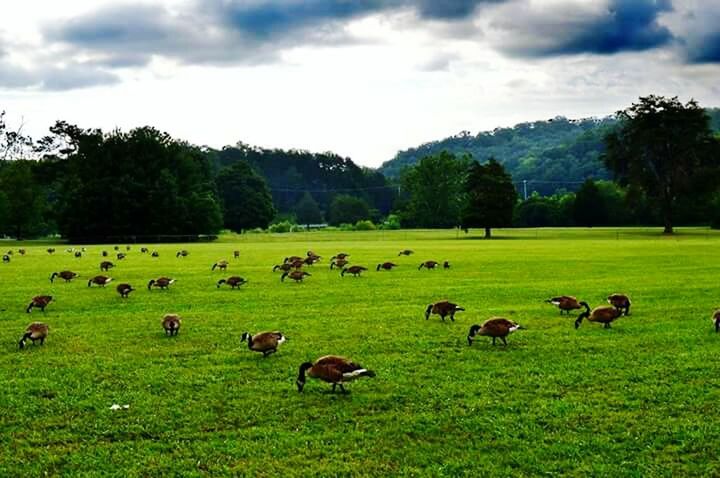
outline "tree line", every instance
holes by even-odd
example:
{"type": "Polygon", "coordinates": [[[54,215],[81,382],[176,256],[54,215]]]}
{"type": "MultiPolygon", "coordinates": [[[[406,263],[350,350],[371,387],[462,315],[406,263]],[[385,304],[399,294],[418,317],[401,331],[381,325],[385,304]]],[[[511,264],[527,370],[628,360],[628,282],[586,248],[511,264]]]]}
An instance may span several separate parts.
{"type": "Polygon", "coordinates": [[[599,178],[588,177],[576,192],[559,190],[548,196],[539,191],[520,201],[513,185],[513,177],[499,158],[476,158],[469,152],[438,151],[403,168],[395,180],[336,155],[255,148],[242,144],[217,150],[185,143],[148,126],[126,132],[85,129],[60,121],[52,126],[48,135],[36,141],[9,127],[0,113],[0,234],[23,238],[58,233],[71,241],[102,241],[122,238],[214,234],[225,228],[237,231],[268,228],[271,223],[350,225],[428,228],[483,228],[490,237],[492,228],[513,226],[586,226],[660,224],[671,233],[675,224],[720,224],[720,194],[717,187],[720,168],[720,140],[713,130],[713,118],[694,101],[683,104],[676,98],[648,96],[615,115],[613,126],[604,130],[602,154],[597,158],[610,173],[599,178]]]}

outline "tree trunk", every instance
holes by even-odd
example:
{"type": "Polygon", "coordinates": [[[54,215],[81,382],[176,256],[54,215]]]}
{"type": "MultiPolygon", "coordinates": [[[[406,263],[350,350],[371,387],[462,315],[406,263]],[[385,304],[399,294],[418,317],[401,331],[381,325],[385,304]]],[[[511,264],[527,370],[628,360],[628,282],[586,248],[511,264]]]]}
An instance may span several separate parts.
{"type": "Polygon", "coordinates": [[[664,234],[673,234],[673,201],[671,197],[669,197],[669,193],[666,193],[664,200],[663,211],[662,211],[664,223],[664,234]]]}
{"type": "Polygon", "coordinates": [[[485,229],[485,236],[483,236],[487,239],[491,238],[491,228],[487,227],[485,229]]]}
{"type": "Polygon", "coordinates": [[[665,216],[664,221],[665,225],[664,226],[664,234],[673,234],[674,232],[671,218],[667,216],[665,216]]]}

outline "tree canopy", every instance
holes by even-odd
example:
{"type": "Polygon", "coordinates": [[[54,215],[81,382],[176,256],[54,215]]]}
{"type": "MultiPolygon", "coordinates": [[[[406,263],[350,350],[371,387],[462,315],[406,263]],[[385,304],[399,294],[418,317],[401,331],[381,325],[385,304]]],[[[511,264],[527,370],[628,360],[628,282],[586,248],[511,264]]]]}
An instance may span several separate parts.
{"type": "Polygon", "coordinates": [[[666,233],[672,233],[675,209],[679,200],[689,194],[696,194],[714,187],[720,165],[720,155],[718,151],[718,141],[714,136],[710,127],[710,118],[694,99],[683,105],[678,99],[652,96],[640,98],[639,102],[617,113],[621,125],[606,136],[607,151],[602,158],[619,182],[641,190],[655,201],[661,212],[666,233]]]}
{"type": "Polygon", "coordinates": [[[370,218],[370,209],[366,201],[357,197],[344,194],[335,196],[330,205],[328,221],[330,225],[339,225],[344,223],[349,224],[354,224],[361,220],[366,220],[370,218]]]}
{"type": "Polygon", "coordinates": [[[467,230],[472,227],[480,227],[485,229],[485,238],[491,238],[491,228],[508,227],[512,225],[514,207],[517,200],[517,195],[511,177],[499,162],[492,158],[486,165],[474,161],[470,166],[465,180],[464,189],[466,200],[462,212],[462,227],[467,230]]]}
{"type": "Polygon", "coordinates": [[[222,169],[216,178],[219,194],[222,201],[224,216],[224,224],[226,228],[236,231],[241,231],[256,228],[267,228],[275,215],[275,211],[272,201],[272,197],[264,179],[253,170],[246,161],[237,161],[230,166],[222,169]]]}
{"type": "Polygon", "coordinates": [[[317,202],[310,193],[306,192],[297,204],[295,208],[295,212],[298,223],[309,226],[313,224],[320,224],[323,220],[322,212],[317,202]]]}

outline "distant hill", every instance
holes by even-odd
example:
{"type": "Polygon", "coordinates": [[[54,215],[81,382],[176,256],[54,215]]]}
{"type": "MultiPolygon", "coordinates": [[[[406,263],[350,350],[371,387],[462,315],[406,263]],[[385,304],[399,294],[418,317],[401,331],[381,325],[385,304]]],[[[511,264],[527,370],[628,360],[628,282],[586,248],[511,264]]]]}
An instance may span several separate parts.
{"type": "MultiPolygon", "coordinates": [[[[527,180],[529,191],[535,190],[543,194],[550,194],[559,189],[575,190],[585,178],[606,179],[611,176],[601,162],[600,156],[604,150],[603,137],[616,123],[616,119],[609,117],[600,119],[594,118],[575,120],[559,117],[550,120],[522,123],[510,128],[500,128],[474,135],[467,131],[445,139],[424,144],[418,147],[399,152],[395,157],[381,166],[380,171],[389,178],[397,178],[403,168],[414,164],[422,158],[444,150],[458,154],[470,153],[474,158],[483,161],[494,156],[511,174],[518,188],[523,180],[527,180]]],[[[720,131],[720,109],[708,109],[714,131],[720,131]]]]}

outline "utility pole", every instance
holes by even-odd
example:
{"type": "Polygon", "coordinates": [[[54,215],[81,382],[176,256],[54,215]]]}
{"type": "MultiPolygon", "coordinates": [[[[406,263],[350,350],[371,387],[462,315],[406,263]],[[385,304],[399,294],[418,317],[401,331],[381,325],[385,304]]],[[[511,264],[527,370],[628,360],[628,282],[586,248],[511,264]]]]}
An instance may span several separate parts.
{"type": "Polygon", "coordinates": [[[528,196],[527,191],[527,180],[523,180],[524,199],[525,200],[527,200],[528,196]]]}

